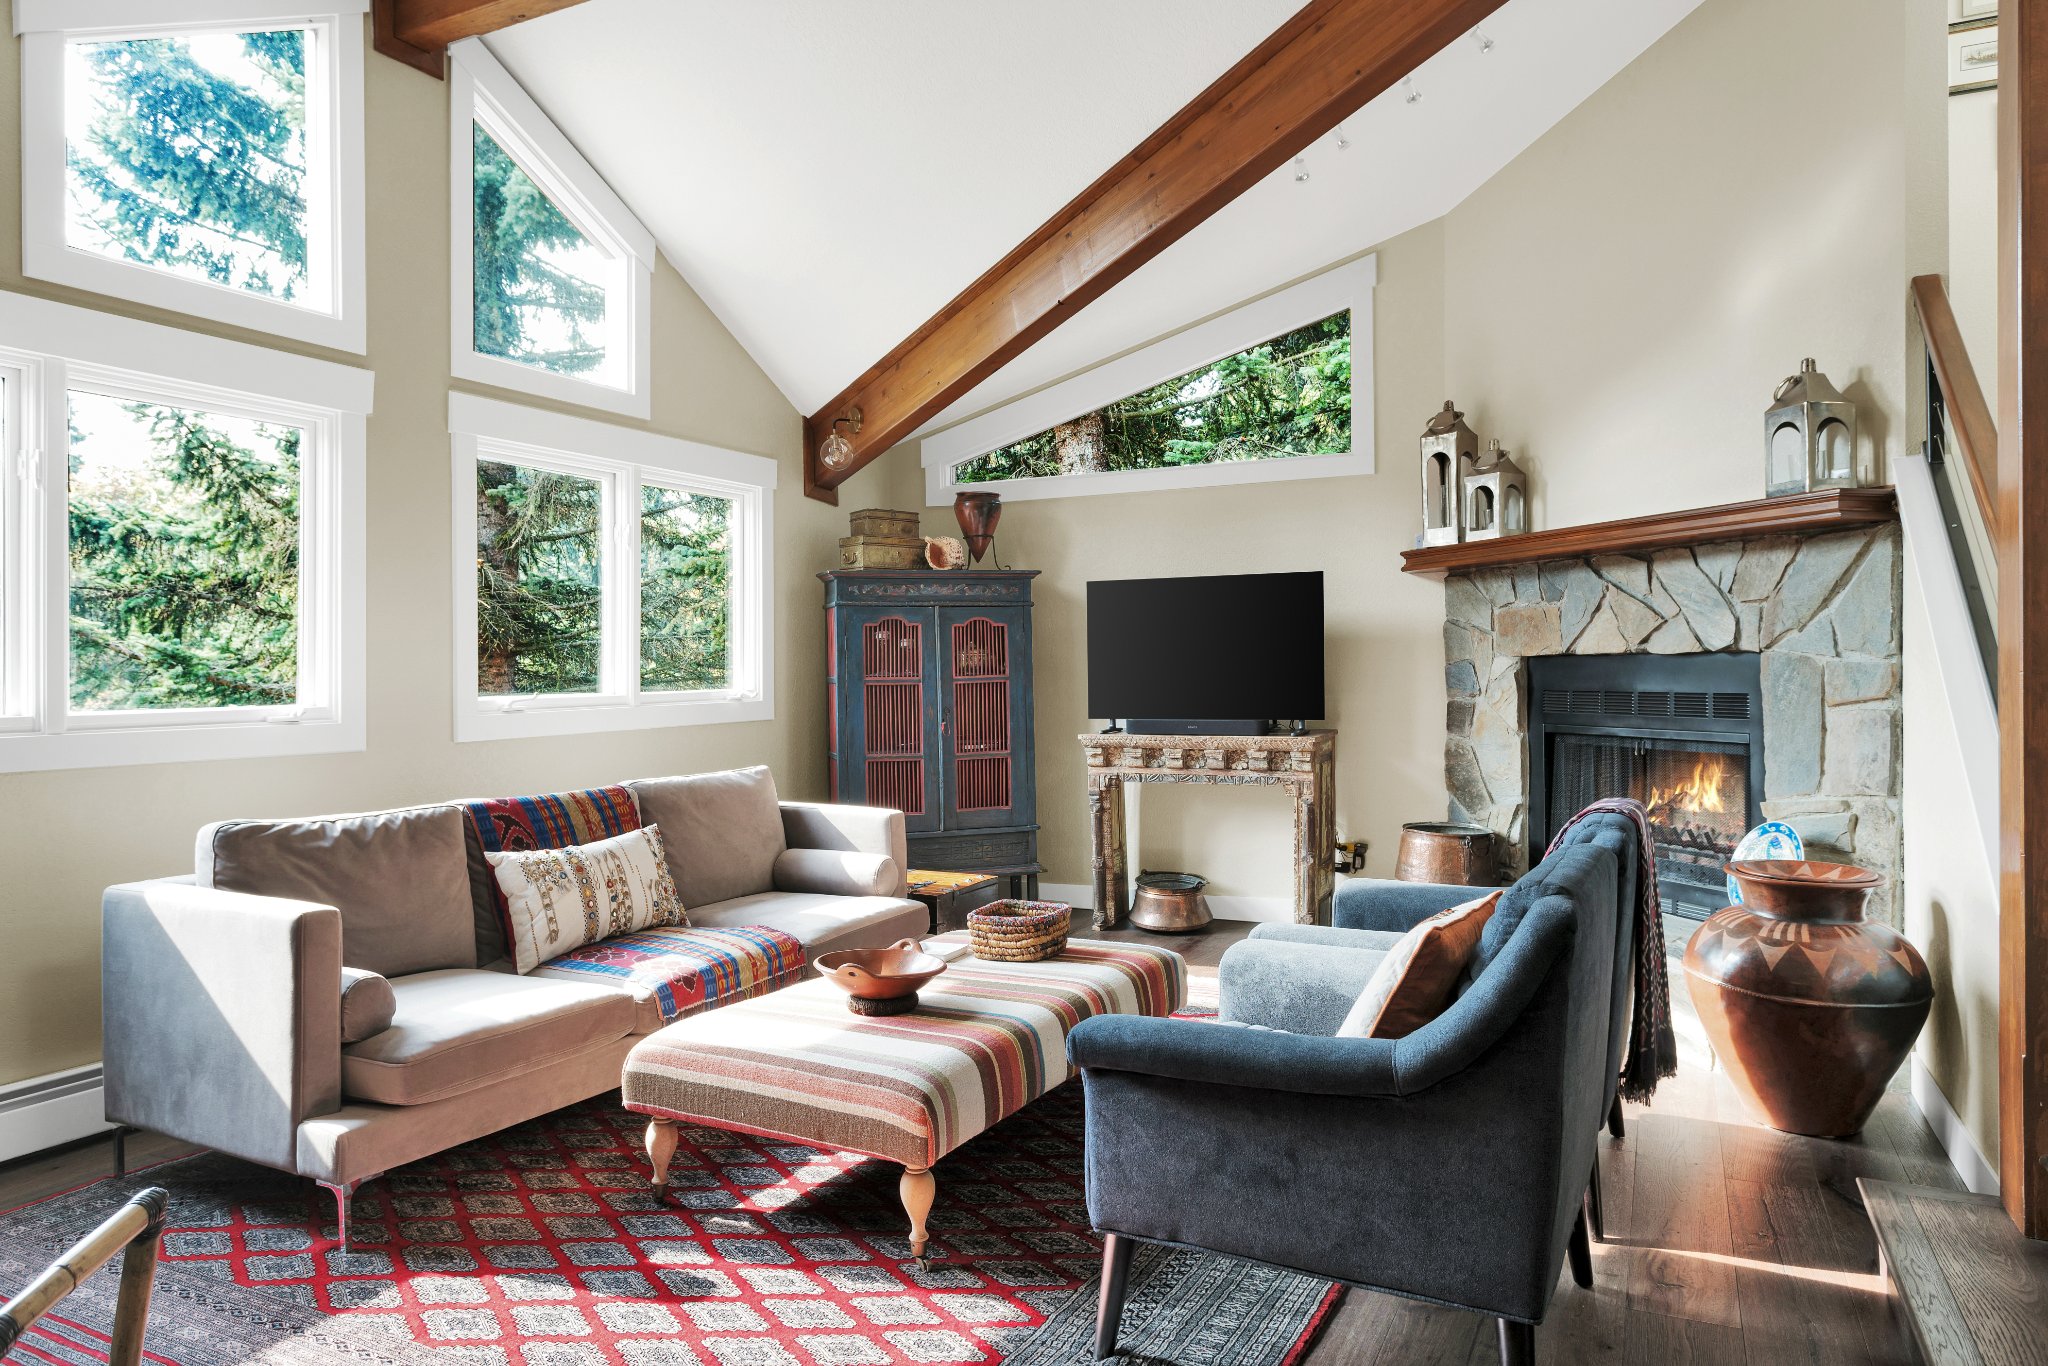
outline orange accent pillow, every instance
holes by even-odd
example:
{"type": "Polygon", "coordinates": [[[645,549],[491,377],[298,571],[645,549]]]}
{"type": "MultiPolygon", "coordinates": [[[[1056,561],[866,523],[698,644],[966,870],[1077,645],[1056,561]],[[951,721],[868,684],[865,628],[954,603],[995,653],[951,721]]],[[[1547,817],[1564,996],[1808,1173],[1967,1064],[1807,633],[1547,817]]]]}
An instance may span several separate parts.
{"type": "Polygon", "coordinates": [[[1385,956],[1335,1035],[1339,1037],[1401,1038],[1424,1026],[1446,1009],[1502,893],[1497,891],[1438,913],[1412,927],[1385,956]]]}

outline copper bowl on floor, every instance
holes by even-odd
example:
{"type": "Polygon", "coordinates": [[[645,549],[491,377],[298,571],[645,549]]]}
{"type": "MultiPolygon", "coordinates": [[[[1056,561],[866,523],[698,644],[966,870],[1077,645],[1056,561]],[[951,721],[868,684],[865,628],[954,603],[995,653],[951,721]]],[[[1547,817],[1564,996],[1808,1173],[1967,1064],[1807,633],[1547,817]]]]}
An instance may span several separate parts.
{"type": "Polygon", "coordinates": [[[945,960],[924,952],[916,940],[906,938],[887,948],[842,950],[821,955],[814,961],[822,977],[848,993],[848,1006],[857,1014],[886,1016],[916,1010],[918,989],[947,968],[945,960]]]}

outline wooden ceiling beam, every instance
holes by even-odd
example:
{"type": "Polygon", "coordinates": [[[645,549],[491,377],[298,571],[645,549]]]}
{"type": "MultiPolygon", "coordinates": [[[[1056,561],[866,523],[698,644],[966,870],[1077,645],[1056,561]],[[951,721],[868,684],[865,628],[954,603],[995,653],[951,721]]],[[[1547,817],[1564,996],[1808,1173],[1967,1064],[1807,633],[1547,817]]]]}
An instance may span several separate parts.
{"type": "Polygon", "coordinates": [[[528,19],[568,8],[582,0],[373,0],[373,45],[377,51],[441,79],[445,74],[445,51],[448,45],[465,38],[480,36],[528,19]]]}
{"type": "Polygon", "coordinates": [[[1311,0],[1286,23],[806,422],[805,492],[836,503],[835,487],[979,383],[1492,13],[1504,0],[1311,0]],[[815,453],[835,421],[858,407],[862,415],[860,432],[842,431],[854,448],[853,461],[839,472],[821,469],[815,453]]]}

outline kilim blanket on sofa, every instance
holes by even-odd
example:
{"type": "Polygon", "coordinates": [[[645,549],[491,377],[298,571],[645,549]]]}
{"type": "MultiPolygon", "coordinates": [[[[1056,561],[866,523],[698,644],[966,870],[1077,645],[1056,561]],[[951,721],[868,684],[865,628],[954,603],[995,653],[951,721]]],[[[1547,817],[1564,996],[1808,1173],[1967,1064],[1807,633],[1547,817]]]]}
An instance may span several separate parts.
{"type": "Polygon", "coordinates": [[[800,942],[788,934],[763,927],[709,928],[711,927],[658,927],[614,936],[578,948],[545,962],[530,975],[601,984],[627,985],[651,990],[664,1023],[779,989],[802,976],[807,958],[800,942]]]}
{"type": "MultiPolygon", "coordinates": [[[[625,1065],[622,1090],[627,1109],[872,1156],[921,1169],[1073,1076],[1065,1055],[1066,1033],[1083,1018],[1108,1013],[1168,1016],[1187,999],[1186,969],[1178,954],[1144,945],[1073,939],[1059,958],[1035,963],[995,963],[962,956],[923,988],[914,1014],[866,1018],[849,1012],[843,991],[818,979],[665,1027],[635,1046],[625,1065]]],[[[963,933],[928,940],[934,948],[964,942],[963,933]]]]}

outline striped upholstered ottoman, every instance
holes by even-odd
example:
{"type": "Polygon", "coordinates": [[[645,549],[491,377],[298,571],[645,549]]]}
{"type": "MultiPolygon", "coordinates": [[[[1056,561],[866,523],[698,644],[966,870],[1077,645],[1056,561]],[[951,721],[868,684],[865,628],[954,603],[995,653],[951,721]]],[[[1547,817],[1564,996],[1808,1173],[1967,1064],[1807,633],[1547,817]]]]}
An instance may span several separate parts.
{"type": "MultiPolygon", "coordinates": [[[[902,1163],[900,1193],[909,1219],[912,1256],[926,1261],[926,1220],[937,1191],[931,1168],[945,1154],[1070,1078],[1066,1034],[1081,1019],[1108,1012],[1168,1016],[1185,1002],[1186,967],[1177,953],[1144,945],[1074,939],[1058,959],[1024,964],[984,962],[964,953],[922,990],[917,1011],[893,1017],[861,1017],[849,1011],[843,991],[817,978],[668,1025],[637,1043],[624,1064],[622,1087],[626,1108],[651,1116],[647,1143],[656,1194],[664,1192],[682,1121],[902,1163]]],[[[967,942],[964,932],[927,940],[926,949],[943,955],[967,942]]]]}

